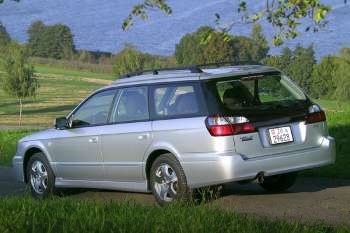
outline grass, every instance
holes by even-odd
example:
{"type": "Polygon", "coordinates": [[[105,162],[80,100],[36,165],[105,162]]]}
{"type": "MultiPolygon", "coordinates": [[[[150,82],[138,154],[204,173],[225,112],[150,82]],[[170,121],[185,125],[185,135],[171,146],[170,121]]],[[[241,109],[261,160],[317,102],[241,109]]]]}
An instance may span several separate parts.
{"type": "Polygon", "coordinates": [[[32,133],[34,131],[32,130],[17,130],[15,131],[0,131],[0,165],[11,165],[12,163],[12,158],[15,154],[16,150],[16,142],[23,137],[32,133]]]}
{"type": "Polygon", "coordinates": [[[67,233],[72,232],[170,232],[223,232],[286,233],[296,232],[300,233],[325,232],[329,233],[336,232],[350,232],[350,228],[340,227],[337,228],[324,225],[308,225],[295,222],[288,222],[284,220],[275,220],[259,219],[244,215],[217,209],[214,207],[209,208],[205,205],[201,205],[197,206],[176,204],[163,208],[152,206],[147,206],[128,201],[123,202],[80,200],[75,200],[66,198],[38,201],[24,197],[26,198],[4,198],[0,199],[0,232],[6,233],[9,232],[63,232],[67,233]]]}
{"type": "Polygon", "coordinates": [[[43,74],[48,74],[59,75],[67,77],[82,77],[100,79],[110,80],[114,80],[117,78],[112,74],[108,74],[95,72],[85,71],[76,70],[63,68],[49,66],[47,65],[35,65],[35,72],[43,74]]]}

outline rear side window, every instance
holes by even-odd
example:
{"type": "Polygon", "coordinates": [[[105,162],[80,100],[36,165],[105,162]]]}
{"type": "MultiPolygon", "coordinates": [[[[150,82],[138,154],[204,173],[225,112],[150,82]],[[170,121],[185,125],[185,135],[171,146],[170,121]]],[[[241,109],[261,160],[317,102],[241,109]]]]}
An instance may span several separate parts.
{"type": "Polygon", "coordinates": [[[201,101],[199,94],[199,87],[196,85],[184,84],[180,85],[163,86],[155,87],[152,93],[151,98],[153,98],[153,106],[155,118],[171,118],[184,117],[197,116],[203,114],[203,109],[201,101]]]}
{"type": "Polygon", "coordinates": [[[148,120],[149,119],[147,91],[147,87],[134,87],[130,88],[125,88],[120,90],[114,107],[112,111],[110,122],[113,123],[140,121],[148,120]]]}

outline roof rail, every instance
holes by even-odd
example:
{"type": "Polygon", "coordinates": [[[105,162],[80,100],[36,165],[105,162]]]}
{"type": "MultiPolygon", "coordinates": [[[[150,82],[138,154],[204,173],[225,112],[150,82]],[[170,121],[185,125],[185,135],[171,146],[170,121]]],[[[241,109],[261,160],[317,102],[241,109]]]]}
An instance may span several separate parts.
{"type": "Polygon", "coordinates": [[[132,76],[137,76],[145,74],[150,74],[157,75],[160,73],[158,72],[167,71],[176,71],[187,70],[191,72],[192,73],[201,73],[203,72],[199,67],[195,66],[191,66],[187,67],[178,67],[168,68],[154,69],[150,70],[138,71],[130,73],[120,76],[120,79],[134,77],[132,76]]]}
{"type": "Polygon", "coordinates": [[[248,65],[263,65],[263,64],[255,62],[247,61],[233,61],[229,62],[225,62],[211,63],[197,65],[193,65],[184,67],[180,67],[164,68],[147,70],[139,71],[134,72],[122,75],[118,78],[122,79],[147,74],[159,75],[159,72],[166,71],[176,71],[187,70],[191,72],[192,73],[203,73],[203,69],[213,67],[229,66],[248,65]]]}
{"type": "Polygon", "coordinates": [[[226,62],[210,63],[195,65],[199,68],[203,69],[207,68],[216,67],[214,68],[225,66],[233,66],[250,65],[264,65],[264,64],[257,62],[253,62],[248,60],[246,61],[230,61],[226,62]]]}

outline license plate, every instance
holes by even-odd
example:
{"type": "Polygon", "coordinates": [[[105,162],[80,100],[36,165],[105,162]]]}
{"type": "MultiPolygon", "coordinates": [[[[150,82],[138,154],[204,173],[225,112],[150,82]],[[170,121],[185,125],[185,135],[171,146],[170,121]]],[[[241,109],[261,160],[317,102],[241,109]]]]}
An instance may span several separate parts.
{"type": "Polygon", "coordinates": [[[291,127],[280,127],[278,128],[274,128],[268,129],[269,136],[270,138],[270,142],[272,145],[285,143],[292,142],[294,141],[293,136],[291,131],[291,127]]]}

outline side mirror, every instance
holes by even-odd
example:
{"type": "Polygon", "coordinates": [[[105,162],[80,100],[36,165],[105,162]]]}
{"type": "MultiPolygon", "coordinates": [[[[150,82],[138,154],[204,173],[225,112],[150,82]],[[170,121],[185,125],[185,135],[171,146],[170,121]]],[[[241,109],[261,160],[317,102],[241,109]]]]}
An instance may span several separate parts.
{"type": "Polygon", "coordinates": [[[67,128],[68,128],[68,119],[67,121],[66,117],[58,117],[60,118],[56,118],[55,121],[55,128],[58,129],[62,129],[60,130],[67,128]]]}

